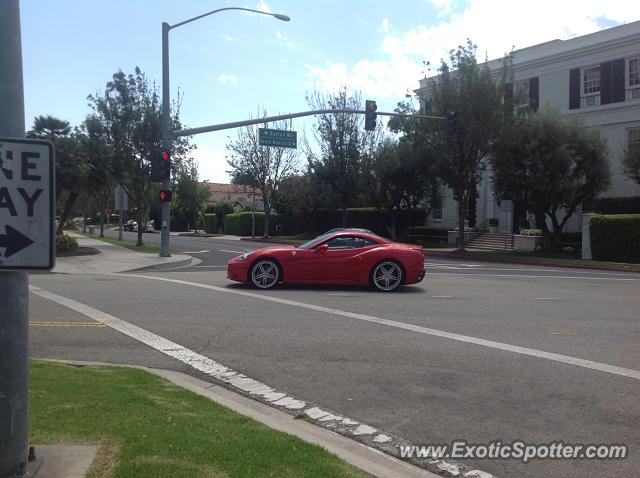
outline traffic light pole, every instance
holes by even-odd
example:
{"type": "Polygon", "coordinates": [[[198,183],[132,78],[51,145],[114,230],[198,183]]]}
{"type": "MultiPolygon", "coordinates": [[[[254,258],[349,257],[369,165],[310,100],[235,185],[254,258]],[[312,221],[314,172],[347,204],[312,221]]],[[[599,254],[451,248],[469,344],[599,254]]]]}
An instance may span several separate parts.
{"type": "MultiPolygon", "coordinates": [[[[28,446],[28,271],[0,271],[0,302],[2,309],[0,324],[0,478],[8,478],[18,476],[26,476],[28,446]]],[[[1,0],[0,5],[0,136],[22,138],[25,134],[24,101],[19,0],[1,0]]]]}
{"type": "MultiPolygon", "coordinates": [[[[162,125],[162,149],[170,154],[172,137],[170,111],[169,64],[169,31],[171,27],[168,23],[162,22],[162,125]]],[[[170,257],[170,202],[164,200],[161,204],[161,246],[160,257],[170,257]]],[[[162,180],[161,189],[166,191],[170,189],[170,178],[167,174],[162,180]]]]}

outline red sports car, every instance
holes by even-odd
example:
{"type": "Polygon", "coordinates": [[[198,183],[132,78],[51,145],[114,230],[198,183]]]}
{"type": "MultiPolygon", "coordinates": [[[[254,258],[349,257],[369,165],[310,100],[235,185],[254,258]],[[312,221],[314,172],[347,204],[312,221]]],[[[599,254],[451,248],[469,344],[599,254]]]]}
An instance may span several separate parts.
{"type": "Polygon", "coordinates": [[[267,247],[243,254],[228,262],[227,277],[232,280],[250,284],[261,289],[274,288],[278,283],[297,284],[370,285],[381,291],[393,291],[401,285],[418,283],[425,277],[423,249],[419,246],[394,242],[363,229],[334,229],[306,243],[296,247],[287,245],[267,247]]]}

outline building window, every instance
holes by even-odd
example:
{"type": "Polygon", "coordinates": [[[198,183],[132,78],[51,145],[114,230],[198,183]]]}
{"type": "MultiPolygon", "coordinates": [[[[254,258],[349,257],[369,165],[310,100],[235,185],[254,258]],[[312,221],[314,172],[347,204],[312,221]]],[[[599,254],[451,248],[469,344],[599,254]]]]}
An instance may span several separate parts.
{"type": "Polygon", "coordinates": [[[519,81],[514,83],[514,104],[518,107],[530,107],[530,80],[525,80],[523,81],[519,81]]]}
{"type": "Polygon", "coordinates": [[[640,58],[633,58],[628,61],[628,86],[633,88],[634,87],[640,87],[640,58]]]}
{"type": "Polygon", "coordinates": [[[591,67],[583,69],[583,95],[589,95],[596,94],[600,92],[600,66],[591,67]]]}
{"type": "Polygon", "coordinates": [[[442,207],[433,207],[431,211],[431,215],[433,223],[434,222],[442,222],[443,218],[443,211],[442,207]]]}

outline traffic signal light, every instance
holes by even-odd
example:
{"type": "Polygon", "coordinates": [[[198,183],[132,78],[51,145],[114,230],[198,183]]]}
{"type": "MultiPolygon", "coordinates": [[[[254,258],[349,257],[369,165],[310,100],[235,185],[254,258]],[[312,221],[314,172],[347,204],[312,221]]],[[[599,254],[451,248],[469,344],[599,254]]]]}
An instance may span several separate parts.
{"type": "Polygon", "coordinates": [[[172,191],[170,190],[161,190],[159,193],[159,198],[160,202],[171,202],[172,200],[172,191]]]}
{"type": "Polygon", "coordinates": [[[365,130],[370,131],[375,130],[376,126],[376,119],[377,115],[376,113],[377,109],[377,105],[375,101],[371,100],[366,100],[365,105],[365,130]]]}
{"type": "Polygon", "coordinates": [[[162,149],[159,154],[160,174],[160,180],[166,180],[170,179],[171,165],[171,160],[170,155],[168,150],[162,149]]]}
{"type": "Polygon", "coordinates": [[[450,138],[454,138],[457,134],[457,112],[454,110],[449,110],[447,113],[447,133],[450,138]]]}

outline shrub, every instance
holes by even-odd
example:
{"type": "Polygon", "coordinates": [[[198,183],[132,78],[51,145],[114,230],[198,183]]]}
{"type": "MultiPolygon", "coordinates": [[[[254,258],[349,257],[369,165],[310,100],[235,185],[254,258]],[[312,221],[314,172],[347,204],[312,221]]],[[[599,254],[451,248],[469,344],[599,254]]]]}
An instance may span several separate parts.
{"type": "Polygon", "coordinates": [[[634,197],[615,197],[599,198],[594,201],[592,205],[593,211],[602,214],[640,214],[640,196],[636,196],[634,197]]]}
{"type": "Polygon", "coordinates": [[[204,232],[213,234],[217,233],[217,215],[214,213],[205,213],[203,216],[203,229],[206,231],[204,232]]]}
{"type": "Polygon", "coordinates": [[[425,226],[414,226],[409,228],[409,236],[417,236],[434,237],[438,236],[448,238],[448,228],[437,228],[425,226]]]}
{"type": "MultiPolygon", "coordinates": [[[[240,213],[226,214],[224,217],[224,229],[226,234],[245,236],[251,235],[252,212],[241,212],[240,213]]],[[[293,221],[289,217],[275,213],[270,213],[269,235],[290,235],[295,234],[291,225],[293,221]],[[276,230],[276,226],[281,226],[280,230],[276,230]]],[[[255,212],[255,232],[256,236],[261,236],[264,232],[264,212],[255,212]]]]}
{"type": "Polygon", "coordinates": [[[60,252],[65,251],[76,250],[78,247],[78,243],[76,239],[72,237],[65,234],[60,235],[56,236],[56,250],[60,252]]]}
{"type": "Polygon", "coordinates": [[[542,230],[538,229],[521,229],[520,231],[520,235],[527,236],[542,236],[542,230]]]}
{"type": "Polygon", "coordinates": [[[593,258],[597,260],[603,260],[623,262],[640,262],[640,216],[624,215],[594,215],[591,219],[590,224],[591,246],[593,258]]]}

